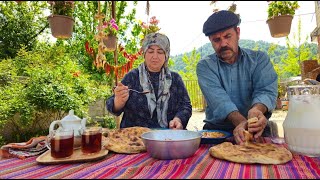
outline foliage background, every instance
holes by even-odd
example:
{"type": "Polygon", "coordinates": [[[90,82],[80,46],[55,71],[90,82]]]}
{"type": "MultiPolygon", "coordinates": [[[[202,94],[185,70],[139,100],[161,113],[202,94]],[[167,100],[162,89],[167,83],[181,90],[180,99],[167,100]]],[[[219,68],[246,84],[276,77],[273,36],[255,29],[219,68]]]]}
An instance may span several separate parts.
{"type": "MultiPolygon", "coordinates": [[[[48,134],[48,125],[54,120],[63,118],[70,109],[74,109],[76,115],[81,118],[88,117],[89,105],[100,99],[105,99],[111,95],[115,77],[114,71],[107,75],[103,68],[98,69],[93,65],[94,58],[87,53],[85,47],[86,41],[97,52],[98,42],[94,39],[97,29],[98,22],[94,17],[98,9],[97,1],[76,1],[74,12],[75,24],[72,38],[64,40],[49,41],[50,31],[44,12],[50,9],[50,5],[45,2],[14,2],[0,1],[0,91],[0,145],[11,142],[27,141],[32,137],[48,134]]],[[[128,2],[116,2],[116,20],[119,25],[118,41],[125,49],[127,53],[135,53],[139,50],[141,27],[135,17],[135,7],[130,11],[125,11],[128,2]]],[[[96,118],[100,119],[99,123],[104,127],[115,128],[115,118],[107,114],[103,117],[89,117],[89,123],[96,118]]],[[[101,11],[106,13],[107,18],[111,17],[110,2],[103,2],[101,6],[101,11]]],[[[105,53],[108,63],[114,66],[114,53],[105,53]]],[[[120,53],[118,52],[118,66],[129,61],[120,53]]]]}
{"type": "MultiPolygon", "coordinates": [[[[98,22],[94,17],[98,9],[98,3],[94,1],[75,1],[74,10],[75,25],[72,38],[65,40],[57,40],[53,42],[49,40],[51,35],[46,16],[44,12],[49,11],[51,7],[47,2],[27,1],[0,1],[0,145],[12,142],[28,141],[31,137],[48,134],[48,126],[52,120],[62,119],[70,109],[75,109],[75,114],[81,118],[88,117],[88,106],[100,99],[104,100],[110,96],[115,82],[115,74],[112,70],[109,74],[102,68],[96,68],[93,63],[95,59],[86,52],[85,45],[88,41],[90,47],[97,53],[98,42],[93,38],[97,32],[98,22]]],[[[246,48],[257,49],[268,52],[280,79],[299,75],[299,62],[309,59],[315,59],[318,47],[314,44],[309,44],[302,40],[299,34],[292,38],[288,38],[286,47],[280,46],[262,41],[240,40],[240,46],[246,48]]],[[[141,21],[135,18],[136,8],[128,9],[128,1],[116,2],[116,21],[119,26],[118,37],[118,42],[127,54],[135,54],[139,51],[143,30],[141,26],[141,21]]],[[[214,53],[210,43],[181,55],[170,57],[169,64],[171,70],[179,72],[185,81],[197,81],[195,69],[197,63],[203,56],[214,53]]],[[[115,66],[114,58],[117,53],[119,67],[129,61],[119,49],[115,53],[111,52],[105,53],[108,64],[115,66]]],[[[89,117],[89,122],[93,122],[97,119],[100,119],[99,123],[104,127],[115,128],[115,118],[107,114],[102,117],[89,117]]],[[[105,13],[107,20],[111,18],[110,1],[101,2],[101,12],[105,13]]],[[[134,68],[144,61],[141,55],[133,64],[134,68]]],[[[192,99],[199,94],[200,90],[192,91],[188,90],[192,99]]],[[[133,2],[134,6],[138,2],[133,2]]]]}

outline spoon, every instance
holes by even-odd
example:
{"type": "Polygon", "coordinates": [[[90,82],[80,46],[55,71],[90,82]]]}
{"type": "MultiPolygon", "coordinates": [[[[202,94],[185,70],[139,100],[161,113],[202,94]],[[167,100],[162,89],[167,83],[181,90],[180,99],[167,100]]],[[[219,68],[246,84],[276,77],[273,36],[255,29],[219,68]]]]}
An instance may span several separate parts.
{"type": "MultiPolygon", "coordinates": [[[[129,88],[128,90],[131,91],[141,94],[146,94],[151,92],[147,90],[146,91],[142,91],[142,92],[132,89],[129,88]]],[[[115,85],[113,88],[113,91],[116,87],[115,85]]]]}
{"type": "Polygon", "coordinates": [[[151,92],[147,90],[146,91],[142,91],[142,92],[132,89],[129,89],[127,90],[131,91],[141,94],[146,94],[151,92]]]}

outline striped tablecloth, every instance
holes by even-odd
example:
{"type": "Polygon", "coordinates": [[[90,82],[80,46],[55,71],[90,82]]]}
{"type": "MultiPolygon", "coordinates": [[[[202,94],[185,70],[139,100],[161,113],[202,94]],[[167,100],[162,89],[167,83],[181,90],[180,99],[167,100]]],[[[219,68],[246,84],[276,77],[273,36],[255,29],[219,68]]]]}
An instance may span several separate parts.
{"type": "Polygon", "coordinates": [[[180,179],[190,178],[194,179],[205,178],[216,178],[220,179],[227,178],[237,179],[241,178],[250,179],[252,178],[257,179],[267,178],[278,179],[282,178],[299,179],[320,178],[320,158],[315,158],[294,154],[293,160],[285,164],[281,165],[239,164],[213,158],[209,155],[208,150],[213,145],[201,145],[195,154],[190,158],[175,160],[159,160],[151,158],[147,153],[142,153],[133,155],[115,154],[108,155],[105,159],[94,162],[86,163],[65,164],[53,165],[41,165],[36,162],[36,156],[22,160],[17,158],[5,159],[0,160],[0,178],[5,179],[22,178],[26,179],[63,178],[73,179],[86,178],[107,178],[111,179],[116,178],[128,178],[151,179],[159,178],[164,179],[180,179]]]}

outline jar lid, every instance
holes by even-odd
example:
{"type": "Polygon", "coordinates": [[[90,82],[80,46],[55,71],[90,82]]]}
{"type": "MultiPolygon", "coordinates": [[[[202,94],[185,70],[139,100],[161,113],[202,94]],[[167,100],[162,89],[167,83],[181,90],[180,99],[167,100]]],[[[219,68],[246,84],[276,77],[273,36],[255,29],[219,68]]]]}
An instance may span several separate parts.
{"type": "Polygon", "coordinates": [[[311,87],[309,88],[316,87],[320,88],[320,85],[292,85],[294,86],[289,86],[289,88],[306,88],[311,87]]]}
{"type": "Polygon", "coordinates": [[[320,95],[320,85],[297,85],[293,86],[289,86],[288,89],[288,93],[289,97],[293,95],[320,95]]]}

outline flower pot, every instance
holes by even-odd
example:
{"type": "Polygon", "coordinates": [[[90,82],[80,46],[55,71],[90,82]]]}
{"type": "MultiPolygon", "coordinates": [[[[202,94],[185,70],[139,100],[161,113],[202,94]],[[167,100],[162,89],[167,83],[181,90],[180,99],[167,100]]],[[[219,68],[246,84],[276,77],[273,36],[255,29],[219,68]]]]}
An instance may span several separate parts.
{"type": "Polygon", "coordinates": [[[289,101],[287,100],[283,100],[281,101],[282,105],[282,110],[288,110],[289,106],[289,101]]]}
{"type": "Polygon", "coordinates": [[[49,18],[48,19],[52,34],[55,38],[63,39],[67,39],[71,37],[72,35],[73,30],[74,20],[72,17],[61,15],[51,15],[47,17],[49,18]]]}
{"type": "Polygon", "coordinates": [[[110,34],[105,38],[103,38],[103,43],[104,43],[106,47],[106,51],[107,51],[111,52],[116,50],[117,44],[117,37],[114,35],[110,35],[110,34]]]}
{"type": "Polygon", "coordinates": [[[276,109],[282,109],[282,101],[279,97],[276,102],[276,109]]]}
{"type": "Polygon", "coordinates": [[[281,15],[283,16],[278,16],[271,18],[267,20],[267,24],[269,25],[270,32],[272,37],[276,38],[288,36],[287,35],[290,33],[293,16],[289,15],[281,15]]]}

